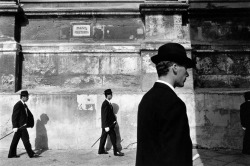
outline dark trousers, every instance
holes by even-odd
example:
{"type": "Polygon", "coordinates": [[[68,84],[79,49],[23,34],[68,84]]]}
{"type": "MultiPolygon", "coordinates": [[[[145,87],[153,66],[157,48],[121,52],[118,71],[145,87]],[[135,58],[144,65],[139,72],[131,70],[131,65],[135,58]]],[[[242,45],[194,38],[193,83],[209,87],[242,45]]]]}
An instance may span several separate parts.
{"type": "Polygon", "coordinates": [[[250,130],[247,128],[245,131],[243,142],[243,148],[242,153],[249,154],[250,154],[250,130]]]}
{"type": "Polygon", "coordinates": [[[102,133],[100,141],[99,150],[98,152],[101,153],[105,151],[104,147],[106,142],[107,136],[108,135],[110,136],[111,142],[113,146],[114,153],[115,153],[119,150],[117,150],[116,141],[116,134],[114,128],[115,127],[111,127],[109,131],[107,133],[104,128],[103,130],[102,128],[102,133]]]}
{"type": "MultiPolygon", "coordinates": [[[[119,127],[118,123],[117,123],[114,128],[114,130],[116,134],[116,140],[117,150],[120,151],[122,150],[121,141],[121,137],[119,129],[119,127]]],[[[105,147],[106,151],[108,151],[112,148],[112,144],[111,141],[110,136],[107,136],[106,149],[105,147]]]]}
{"type": "Polygon", "coordinates": [[[17,152],[17,146],[20,139],[21,138],[25,148],[30,158],[31,157],[34,155],[34,151],[32,150],[31,145],[29,139],[29,135],[27,129],[21,129],[16,132],[15,133],[13,137],[13,139],[11,143],[9,152],[8,157],[12,157],[17,155],[16,150],[17,152]]]}

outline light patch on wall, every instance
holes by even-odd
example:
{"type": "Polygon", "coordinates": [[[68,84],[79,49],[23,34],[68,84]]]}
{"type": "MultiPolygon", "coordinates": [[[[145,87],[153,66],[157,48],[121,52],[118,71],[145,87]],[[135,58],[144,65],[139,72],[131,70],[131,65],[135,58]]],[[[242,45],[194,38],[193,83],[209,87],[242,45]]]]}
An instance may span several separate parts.
{"type": "MultiPolygon", "coordinates": [[[[78,110],[84,114],[84,116],[88,118],[88,120],[92,120],[91,121],[95,120],[96,122],[96,126],[98,126],[100,122],[99,121],[100,118],[96,117],[100,115],[96,114],[97,106],[97,96],[95,95],[77,95],[77,98],[78,110]]],[[[92,124],[94,124],[93,122],[92,124]]]]}
{"type": "Polygon", "coordinates": [[[138,28],[137,30],[137,34],[140,35],[144,34],[143,33],[143,29],[142,28],[138,28]]]}
{"type": "Polygon", "coordinates": [[[92,110],[92,111],[94,110],[93,106],[97,104],[97,99],[96,95],[77,95],[77,99],[78,107],[79,110],[92,110]]]}

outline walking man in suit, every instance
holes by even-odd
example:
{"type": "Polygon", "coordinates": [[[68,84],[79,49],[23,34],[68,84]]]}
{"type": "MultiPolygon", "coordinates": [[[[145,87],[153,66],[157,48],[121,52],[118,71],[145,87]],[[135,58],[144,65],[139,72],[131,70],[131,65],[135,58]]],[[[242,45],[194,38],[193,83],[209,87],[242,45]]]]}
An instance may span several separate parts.
{"type": "Polygon", "coordinates": [[[99,147],[98,154],[108,154],[108,152],[106,152],[104,148],[107,136],[108,135],[109,135],[113,146],[114,155],[117,156],[124,156],[124,153],[120,152],[117,148],[116,141],[116,134],[114,129],[117,122],[116,121],[116,117],[113,111],[113,109],[112,105],[110,101],[112,98],[112,93],[111,89],[108,89],[104,91],[105,97],[106,98],[102,104],[101,109],[101,115],[102,129],[102,133],[99,147]]]}
{"type": "Polygon", "coordinates": [[[21,138],[23,142],[25,148],[30,158],[39,156],[32,150],[32,148],[29,139],[29,135],[27,129],[29,127],[31,127],[31,129],[34,125],[34,118],[32,114],[26,104],[27,100],[28,102],[29,96],[28,91],[22,91],[20,95],[20,101],[19,101],[14,105],[12,117],[12,122],[14,134],[13,139],[11,143],[9,151],[8,158],[16,158],[21,157],[17,155],[17,146],[20,139],[21,138]]]}
{"type": "Polygon", "coordinates": [[[195,63],[191,59],[187,57],[186,52],[183,46],[177,43],[168,43],[161,46],[158,51],[158,54],[152,57],[151,60],[156,66],[158,78],[154,85],[143,97],[139,105],[138,110],[137,141],[137,145],[136,166],[188,166],[192,166],[192,144],[190,136],[190,132],[186,110],[186,104],[177,96],[174,87],[183,87],[187,77],[189,76],[187,69],[195,66],[195,63]]]}
{"type": "Polygon", "coordinates": [[[243,146],[242,153],[245,154],[246,154],[250,155],[250,90],[249,92],[245,92],[244,97],[245,97],[245,101],[242,105],[241,103],[240,110],[240,115],[241,123],[242,127],[245,132],[244,131],[243,146]]]}

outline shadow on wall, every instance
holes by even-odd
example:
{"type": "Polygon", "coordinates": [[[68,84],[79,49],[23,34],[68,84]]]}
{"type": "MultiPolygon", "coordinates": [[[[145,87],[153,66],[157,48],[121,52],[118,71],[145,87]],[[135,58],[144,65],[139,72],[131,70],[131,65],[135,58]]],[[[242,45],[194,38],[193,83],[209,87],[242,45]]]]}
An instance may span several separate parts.
{"type": "MultiPolygon", "coordinates": [[[[123,150],[122,149],[121,142],[122,142],[120,133],[119,128],[118,121],[114,129],[116,133],[116,144],[119,151],[123,150]]],[[[109,134],[107,137],[106,145],[105,149],[107,150],[105,151],[109,151],[112,147],[112,145],[109,134]]],[[[116,115],[118,113],[119,109],[119,105],[115,104],[117,103],[112,103],[113,109],[114,114],[116,115]]]]}
{"type": "MultiPolygon", "coordinates": [[[[216,158],[223,154],[233,157],[238,157],[240,162],[245,161],[244,156],[240,153],[243,136],[243,131],[240,124],[240,107],[239,107],[242,102],[242,96],[238,94],[232,94],[224,93],[226,94],[218,93],[207,93],[204,92],[195,94],[196,112],[196,139],[197,143],[196,147],[197,149],[197,153],[201,156],[194,163],[195,166],[201,162],[203,166],[207,166],[211,165],[211,162],[218,162],[216,158]]],[[[222,165],[229,165],[233,163],[237,165],[236,160],[232,161],[228,161],[224,160],[222,165]]]]}
{"type": "Polygon", "coordinates": [[[41,151],[41,152],[45,151],[49,149],[48,146],[48,141],[47,130],[45,126],[49,120],[49,116],[48,118],[47,114],[41,114],[40,117],[41,118],[37,120],[36,127],[36,132],[35,145],[35,149],[41,151]]]}

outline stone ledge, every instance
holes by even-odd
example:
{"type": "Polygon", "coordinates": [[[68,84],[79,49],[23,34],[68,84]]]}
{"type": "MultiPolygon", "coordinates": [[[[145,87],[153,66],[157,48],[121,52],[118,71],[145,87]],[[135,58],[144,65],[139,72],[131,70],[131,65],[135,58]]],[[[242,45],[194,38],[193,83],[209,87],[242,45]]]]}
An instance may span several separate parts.
{"type": "Polygon", "coordinates": [[[250,45],[248,44],[231,45],[215,44],[214,45],[192,44],[193,49],[192,50],[193,52],[200,53],[204,53],[208,52],[209,53],[226,52],[250,52],[250,45]]]}
{"type": "Polygon", "coordinates": [[[228,94],[243,95],[243,93],[249,91],[249,89],[248,88],[242,89],[243,88],[238,89],[234,88],[231,89],[227,88],[196,88],[195,90],[194,88],[194,93],[199,94],[228,94]]]}
{"type": "Polygon", "coordinates": [[[17,6],[15,2],[8,2],[2,1],[4,2],[0,2],[0,13],[16,13],[18,10],[18,4],[17,6]]]}
{"type": "Polygon", "coordinates": [[[134,53],[139,53],[141,48],[140,44],[134,43],[121,43],[117,44],[111,43],[97,43],[89,44],[69,43],[57,43],[59,44],[53,43],[41,43],[37,44],[27,43],[23,43],[22,46],[23,53],[71,53],[90,52],[96,53],[100,52],[104,53],[117,52],[127,53],[125,52],[134,53]]]}
{"type": "Polygon", "coordinates": [[[180,13],[187,12],[188,8],[189,5],[187,3],[172,1],[158,1],[156,2],[147,2],[143,4],[140,5],[140,12],[143,14],[149,14],[147,13],[154,14],[163,14],[172,13],[170,14],[176,13],[180,13]]]}
{"type": "Polygon", "coordinates": [[[3,42],[5,43],[0,43],[0,52],[7,52],[20,51],[21,47],[20,49],[20,44],[15,42],[3,42]]]}
{"type": "Polygon", "coordinates": [[[213,0],[209,1],[205,0],[201,0],[197,1],[198,0],[190,0],[189,3],[190,5],[189,10],[189,14],[190,16],[201,17],[207,16],[209,17],[214,16],[218,17],[223,16],[235,16],[248,17],[248,16],[250,13],[250,2],[246,0],[233,1],[223,0],[213,0]]]}
{"type": "MultiPolygon", "coordinates": [[[[42,53],[40,52],[47,53],[69,53],[92,52],[104,52],[102,53],[118,52],[127,53],[125,52],[132,53],[139,53],[142,51],[157,51],[160,46],[166,43],[167,42],[147,42],[145,43],[92,43],[85,44],[75,43],[26,43],[22,43],[22,52],[25,53],[42,53]]],[[[182,44],[187,51],[190,51],[192,49],[190,43],[179,43],[182,44]]]]}
{"type": "Polygon", "coordinates": [[[35,15],[33,16],[40,15],[51,16],[63,15],[67,16],[72,15],[140,15],[139,8],[139,4],[143,2],[144,1],[109,1],[111,2],[105,1],[70,1],[70,3],[67,3],[67,1],[59,1],[56,0],[48,2],[49,1],[22,1],[23,8],[27,16],[28,15],[35,15]]]}
{"type": "MultiPolygon", "coordinates": [[[[132,53],[139,53],[142,51],[157,51],[160,46],[166,43],[167,42],[148,42],[146,43],[95,43],[91,44],[91,43],[86,44],[74,43],[35,43],[37,44],[29,43],[22,43],[22,52],[25,53],[42,53],[40,52],[47,53],[68,53],[93,52],[100,52],[104,53],[117,52],[127,53],[125,52],[132,53]]],[[[190,51],[192,49],[190,43],[179,43],[182,44],[187,51],[190,51]]]]}

